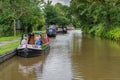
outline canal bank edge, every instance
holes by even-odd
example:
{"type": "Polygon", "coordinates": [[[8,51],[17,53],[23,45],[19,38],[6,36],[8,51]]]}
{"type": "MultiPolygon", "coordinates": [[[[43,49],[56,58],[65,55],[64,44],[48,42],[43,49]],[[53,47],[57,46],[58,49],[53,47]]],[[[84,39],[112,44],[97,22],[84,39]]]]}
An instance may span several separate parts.
{"type": "Polygon", "coordinates": [[[0,56],[0,63],[1,63],[7,60],[16,55],[16,49],[15,49],[13,50],[12,50],[8,52],[7,52],[4,54],[0,56]]]}

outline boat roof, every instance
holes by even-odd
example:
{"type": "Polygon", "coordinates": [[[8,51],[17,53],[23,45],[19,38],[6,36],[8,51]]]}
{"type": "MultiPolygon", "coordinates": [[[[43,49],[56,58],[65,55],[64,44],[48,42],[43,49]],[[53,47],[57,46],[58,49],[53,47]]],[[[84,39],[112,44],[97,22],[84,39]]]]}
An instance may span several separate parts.
{"type": "Polygon", "coordinates": [[[34,32],[26,33],[22,33],[25,34],[31,35],[34,34],[46,34],[46,31],[32,31],[34,32]]]}

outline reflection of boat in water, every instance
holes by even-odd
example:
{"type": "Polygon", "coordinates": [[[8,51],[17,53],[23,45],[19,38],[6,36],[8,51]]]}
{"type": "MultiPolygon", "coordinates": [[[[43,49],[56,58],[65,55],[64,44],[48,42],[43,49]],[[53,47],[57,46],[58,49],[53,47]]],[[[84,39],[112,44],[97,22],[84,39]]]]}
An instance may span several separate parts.
{"type": "Polygon", "coordinates": [[[47,55],[48,57],[49,50],[47,51],[42,55],[38,57],[28,58],[22,58],[18,56],[17,59],[17,63],[20,63],[18,64],[18,68],[20,72],[20,74],[21,72],[23,76],[29,76],[35,74],[36,77],[41,77],[44,65],[47,55]]]}
{"type": "Polygon", "coordinates": [[[24,57],[31,57],[41,55],[41,53],[45,50],[49,48],[49,39],[46,33],[31,33],[29,34],[24,34],[22,35],[22,39],[20,44],[17,49],[17,54],[24,57]]]}
{"type": "Polygon", "coordinates": [[[34,75],[40,77],[42,73],[43,66],[45,55],[42,55],[42,56],[31,58],[26,58],[20,59],[22,58],[18,57],[18,63],[19,63],[18,67],[20,74],[21,72],[23,76],[27,76],[27,77],[31,75],[36,74],[34,75]]]}
{"type": "Polygon", "coordinates": [[[42,62],[37,62],[39,63],[36,63],[30,66],[25,66],[21,64],[19,64],[18,68],[19,66],[19,71],[25,76],[30,74],[33,73],[37,73],[35,74],[40,75],[42,72],[43,65],[42,62]]]}

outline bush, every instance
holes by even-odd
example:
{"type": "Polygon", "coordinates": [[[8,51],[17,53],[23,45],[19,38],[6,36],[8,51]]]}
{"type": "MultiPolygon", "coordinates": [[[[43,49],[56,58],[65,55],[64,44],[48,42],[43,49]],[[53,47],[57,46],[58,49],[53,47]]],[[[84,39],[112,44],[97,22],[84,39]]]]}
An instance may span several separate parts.
{"type": "Polygon", "coordinates": [[[84,33],[88,33],[91,27],[88,25],[83,25],[85,26],[81,26],[81,28],[84,33]]]}
{"type": "Polygon", "coordinates": [[[120,27],[115,27],[111,29],[107,32],[106,33],[105,37],[113,40],[120,40],[120,27]]]}
{"type": "Polygon", "coordinates": [[[12,27],[11,27],[8,25],[0,25],[0,34],[1,32],[0,36],[8,36],[13,35],[13,31],[12,27]]]}
{"type": "Polygon", "coordinates": [[[104,32],[104,28],[105,29],[103,25],[104,24],[99,24],[95,26],[92,26],[94,27],[90,29],[89,34],[96,35],[94,36],[102,37],[104,32]]]}

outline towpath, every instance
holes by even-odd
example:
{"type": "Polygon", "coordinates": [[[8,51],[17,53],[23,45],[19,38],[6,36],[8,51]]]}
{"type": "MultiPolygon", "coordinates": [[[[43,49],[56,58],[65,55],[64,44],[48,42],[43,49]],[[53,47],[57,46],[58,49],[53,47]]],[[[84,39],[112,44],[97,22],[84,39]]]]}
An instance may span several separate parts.
{"type": "Polygon", "coordinates": [[[4,41],[0,42],[0,46],[2,46],[10,43],[19,41],[20,39],[21,38],[17,38],[9,41],[4,41]]]}

